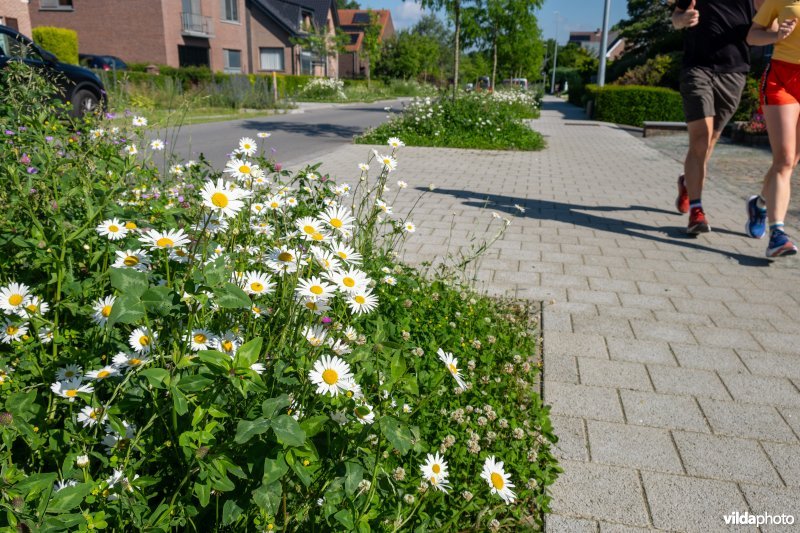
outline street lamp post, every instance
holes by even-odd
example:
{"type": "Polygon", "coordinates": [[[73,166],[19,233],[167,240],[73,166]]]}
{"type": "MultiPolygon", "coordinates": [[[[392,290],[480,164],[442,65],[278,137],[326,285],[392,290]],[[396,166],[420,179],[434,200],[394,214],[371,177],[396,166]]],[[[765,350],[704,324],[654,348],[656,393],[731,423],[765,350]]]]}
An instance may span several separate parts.
{"type": "Polygon", "coordinates": [[[554,43],[554,59],[552,75],[551,88],[551,94],[555,94],[555,84],[557,63],[558,53],[558,35],[559,13],[555,11],[556,19],[556,27],[554,43]]]}
{"type": "Polygon", "coordinates": [[[597,85],[602,88],[605,84],[606,72],[606,59],[608,47],[609,18],[610,14],[611,0],[605,0],[605,6],[603,20],[603,25],[601,42],[601,46],[599,52],[599,67],[597,85]]]}

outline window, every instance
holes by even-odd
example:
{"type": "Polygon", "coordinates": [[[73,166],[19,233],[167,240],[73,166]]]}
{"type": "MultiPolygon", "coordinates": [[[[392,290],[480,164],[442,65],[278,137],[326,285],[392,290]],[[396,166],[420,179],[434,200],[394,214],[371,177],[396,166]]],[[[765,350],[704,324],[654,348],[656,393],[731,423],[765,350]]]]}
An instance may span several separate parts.
{"type": "Polygon", "coordinates": [[[260,66],[261,70],[276,71],[284,71],[284,48],[260,48],[260,66]]]}
{"type": "Polygon", "coordinates": [[[230,22],[239,22],[238,9],[238,0],[221,0],[222,10],[222,20],[230,22]]]}
{"type": "Polygon", "coordinates": [[[179,60],[179,64],[181,67],[190,66],[210,66],[209,55],[209,49],[203,47],[178,45],[179,60]]]}
{"type": "Polygon", "coordinates": [[[40,0],[40,10],[73,10],[73,4],[72,0],[40,0]]]}
{"type": "Polygon", "coordinates": [[[237,50],[223,49],[224,59],[224,68],[225,72],[237,73],[241,73],[241,51],[237,50]]]}
{"type": "Polygon", "coordinates": [[[311,52],[305,51],[300,52],[300,73],[303,75],[313,75],[313,60],[311,52]]]}

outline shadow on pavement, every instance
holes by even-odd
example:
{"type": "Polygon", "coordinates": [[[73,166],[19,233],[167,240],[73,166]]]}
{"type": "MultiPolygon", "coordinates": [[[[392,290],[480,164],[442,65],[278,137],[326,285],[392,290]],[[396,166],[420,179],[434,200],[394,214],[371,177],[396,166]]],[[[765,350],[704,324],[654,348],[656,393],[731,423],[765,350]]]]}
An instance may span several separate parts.
{"type": "Polygon", "coordinates": [[[583,109],[568,102],[559,99],[555,100],[551,98],[546,98],[542,103],[542,112],[556,112],[560,114],[564,120],[587,120],[587,117],[583,109]]]}
{"type": "MultiPolygon", "coordinates": [[[[695,239],[685,234],[685,227],[656,227],[636,222],[594,215],[590,212],[610,213],[621,212],[644,212],[664,214],[674,214],[673,212],[651,207],[635,205],[624,207],[602,206],[587,206],[527,198],[519,198],[501,195],[472,192],[463,190],[443,189],[436,188],[433,192],[439,194],[445,194],[464,200],[463,205],[502,211],[518,217],[553,220],[591,229],[606,231],[624,236],[669,244],[699,251],[712,252],[737,261],[741,265],[755,267],[766,267],[772,263],[767,259],[713,248],[691,241],[695,239]],[[644,232],[663,232],[664,237],[648,234],[644,232]],[[517,204],[525,209],[524,213],[517,209],[517,204]]],[[[715,230],[716,232],[734,235],[742,235],[728,230],[715,230]]],[[[416,187],[420,191],[430,191],[424,187],[416,187]]]]}
{"type": "Polygon", "coordinates": [[[348,126],[325,123],[306,123],[283,121],[278,121],[262,122],[250,120],[241,124],[241,128],[257,131],[267,129],[272,132],[279,131],[304,135],[332,137],[336,137],[349,140],[354,136],[363,132],[365,128],[357,126],[348,126]]]}

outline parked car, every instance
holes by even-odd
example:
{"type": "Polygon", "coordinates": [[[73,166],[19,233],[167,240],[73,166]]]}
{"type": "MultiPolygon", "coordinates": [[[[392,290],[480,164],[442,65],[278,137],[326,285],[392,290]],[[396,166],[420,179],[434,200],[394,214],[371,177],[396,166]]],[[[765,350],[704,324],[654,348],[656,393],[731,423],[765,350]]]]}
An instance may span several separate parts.
{"type": "Polygon", "coordinates": [[[79,58],[80,64],[86,67],[94,69],[101,69],[106,71],[115,70],[127,70],[127,65],[124,61],[117,57],[109,55],[79,54],[79,58]]]}
{"type": "Polygon", "coordinates": [[[523,91],[527,91],[529,87],[528,80],[525,78],[513,78],[511,79],[506,79],[502,81],[503,86],[515,88],[519,89],[523,91]]]}
{"type": "Polygon", "coordinates": [[[82,67],[61,62],[51,53],[41,48],[30,39],[9,27],[0,25],[0,68],[4,68],[9,61],[22,61],[30,66],[38,69],[55,84],[63,101],[72,104],[71,116],[80,117],[98,108],[106,106],[106,95],[104,85],[97,75],[90,70],[82,67]]]}

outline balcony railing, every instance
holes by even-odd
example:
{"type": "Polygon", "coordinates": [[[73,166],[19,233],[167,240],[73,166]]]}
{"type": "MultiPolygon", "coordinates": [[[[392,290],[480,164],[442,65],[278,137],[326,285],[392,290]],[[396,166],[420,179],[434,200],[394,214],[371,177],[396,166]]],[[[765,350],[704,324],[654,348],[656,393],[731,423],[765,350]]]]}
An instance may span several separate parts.
{"type": "Polygon", "coordinates": [[[209,17],[203,16],[201,14],[190,12],[181,12],[182,22],[182,35],[189,36],[209,38],[214,36],[213,20],[209,17]]]}

